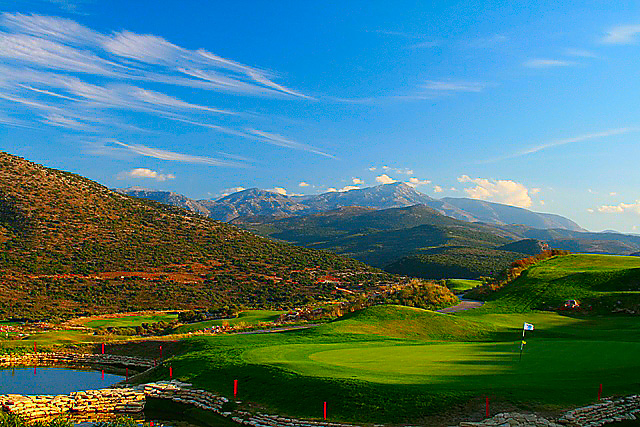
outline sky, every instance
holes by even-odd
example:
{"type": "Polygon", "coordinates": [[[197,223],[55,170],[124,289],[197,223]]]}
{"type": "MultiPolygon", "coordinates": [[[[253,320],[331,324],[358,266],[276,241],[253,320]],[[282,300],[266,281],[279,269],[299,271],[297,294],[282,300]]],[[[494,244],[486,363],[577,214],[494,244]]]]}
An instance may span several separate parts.
{"type": "Polygon", "coordinates": [[[588,229],[640,232],[640,2],[630,2],[378,1],[185,1],[0,0],[0,150],[52,167],[75,172],[113,188],[134,186],[174,191],[196,199],[213,199],[240,189],[258,187],[290,195],[339,191],[401,181],[432,197],[470,197],[564,215],[588,229]]]}

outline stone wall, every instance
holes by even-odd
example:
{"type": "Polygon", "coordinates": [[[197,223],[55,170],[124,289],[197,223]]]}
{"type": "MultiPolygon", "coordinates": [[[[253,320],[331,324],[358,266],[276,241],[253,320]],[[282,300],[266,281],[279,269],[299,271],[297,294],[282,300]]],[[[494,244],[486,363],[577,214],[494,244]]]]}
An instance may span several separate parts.
{"type": "Polygon", "coordinates": [[[575,409],[567,412],[556,420],[550,420],[534,414],[503,413],[479,422],[461,422],[458,427],[492,427],[496,426],[523,427],[600,427],[610,423],[619,422],[627,420],[636,420],[640,415],[640,396],[635,395],[616,399],[604,399],[599,403],[575,409]]]}
{"type": "Polygon", "coordinates": [[[599,427],[609,423],[618,422],[626,420],[636,420],[640,412],[640,396],[635,395],[616,399],[604,399],[600,403],[580,408],[575,409],[566,413],[557,421],[567,426],[599,427]]]}
{"type": "Polygon", "coordinates": [[[35,419],[53,417],[65,414],[97,412],[106,413],[134,413],[143,411],[145,400],[144,392],[130,388],[107,389],[87,391],[55,396],[47,395],[26,396],[13,394],[0,396],[0,404],[3,410],[20,415],[28,419],[35,419]]]}

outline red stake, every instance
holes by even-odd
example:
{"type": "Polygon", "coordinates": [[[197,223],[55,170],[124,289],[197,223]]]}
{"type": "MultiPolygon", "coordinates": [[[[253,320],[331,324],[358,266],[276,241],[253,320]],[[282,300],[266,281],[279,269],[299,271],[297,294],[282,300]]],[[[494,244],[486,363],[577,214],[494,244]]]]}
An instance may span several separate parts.
{"type": "Polygon", "coordinates": [[[234,381],[234,390],[233,388],[234,398],[238,397],[237,396],[238,386],[238,381],[236,378],[234,381]]]}
{"type": "Polygon", "coordinates": [[[36,374],[36,368],[34,365],[34,377],[36,374]]]}
{"type": "Polygon", "coordinates": [[[162,358],[162,347],[160,344],[159,349],[160,358],[162,358]]]}
{"type": "Polygon", "coordinates": [[[128,381],[128,367],[126,367],[126,381],[128,381]]]}
{"type": "Polygon", "coordinates": [[[169,370],[170,379],[172,379],[172,375],[173,371],[172,372],[172,368],[170,365],[169,370]]]}
{"type": "Polygon", "coordinates": [[[486,418],[489,418],[490,414],[489,405],[489,399],[487,396],[486,401],[486,418]]]}
{"type": "Polygon", "coordinates": [[[102,376],[102,380],[104,380],[104,370],[101,371],[102,376]]]}
{"type": "Polygon", "coordinates": [[[34,340],[34,353],[37,353],[37,344],[34,340]]]}
{"type": "Polygon", "coordinates": [[[325,400],[323,407],[323,415],[325,421],[327,418],[327,403],[325,400]]]}
{"type": "Polygon", "coordinates": [[[105,345],[106,344],[102,343],[102,353],[104,356],[105,352],[105,345]]]}
{"type": "Polygon", "coordinates": [[[601,400],[602,390],[603,387],[601,383],[599,386],[598,396],[598,400],[601,400]]]}
{"type": "Polygon", "coordinates": [[[152,421],[150,421],[150,427],[153,427],[154,426],[154,422],[152,421]]]}

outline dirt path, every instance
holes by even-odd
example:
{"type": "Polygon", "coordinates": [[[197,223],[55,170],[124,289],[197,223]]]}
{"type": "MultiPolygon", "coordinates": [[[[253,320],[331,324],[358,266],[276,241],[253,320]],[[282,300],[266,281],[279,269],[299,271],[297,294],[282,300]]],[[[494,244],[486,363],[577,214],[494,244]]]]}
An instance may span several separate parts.
{"type": "Polygon", "coordinates": [[[480,307],[485,303],[480,301],[466,300],[461,300],[460,303],[454,306],[448,307],[444,309],[438,310],[438,312],[445,313],[453,313],[463,311],[480,307]]]}

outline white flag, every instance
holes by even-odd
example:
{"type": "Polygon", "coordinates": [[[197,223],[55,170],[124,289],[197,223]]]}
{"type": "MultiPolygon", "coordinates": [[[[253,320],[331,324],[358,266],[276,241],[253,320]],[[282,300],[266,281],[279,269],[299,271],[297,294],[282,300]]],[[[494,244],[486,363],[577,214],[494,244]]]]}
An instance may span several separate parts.
{"type": "Polygon", "coordinates": [[[526,331],[530,331],[534,330],[534,325],[529,323],[526,323],[525,321],[523,329],[526,331]]]}

